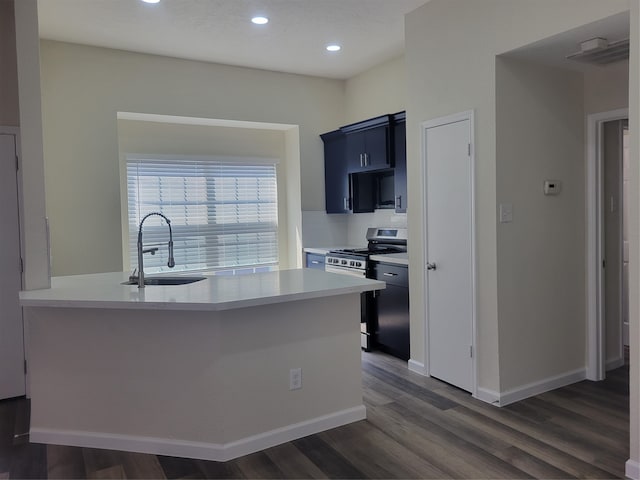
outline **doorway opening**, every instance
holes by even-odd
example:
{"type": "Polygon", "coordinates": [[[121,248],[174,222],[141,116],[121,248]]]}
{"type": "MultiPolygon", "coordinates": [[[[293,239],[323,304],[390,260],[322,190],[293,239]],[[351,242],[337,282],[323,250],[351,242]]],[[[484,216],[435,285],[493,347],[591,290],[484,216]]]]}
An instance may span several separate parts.
{"type": "Polygon", "coordinates": [[[587,378],[596,381],[605,379],[606,371],[625,365],[625,345],[629,344],[628,327],[629,323],[628,296],[628,242],[625,199],[627,195],[629,154],[628,108],[588,116],[587,212],[588,213],[587,272],[588,353],[587,378]]]}

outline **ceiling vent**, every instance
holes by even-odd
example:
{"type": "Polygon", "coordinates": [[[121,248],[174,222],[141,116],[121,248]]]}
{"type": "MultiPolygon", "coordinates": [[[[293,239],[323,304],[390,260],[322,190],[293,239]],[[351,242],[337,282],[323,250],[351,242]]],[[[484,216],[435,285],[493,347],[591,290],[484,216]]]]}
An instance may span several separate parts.
{"type": "Polygon", "coordinates": [[[566,59],[600,65],[605,65],[624,60],[629,59],[629,39],[619,41],[611,43],[605,38],[598,37],[580,43],[580,51],[567,56],[566,59]]]}

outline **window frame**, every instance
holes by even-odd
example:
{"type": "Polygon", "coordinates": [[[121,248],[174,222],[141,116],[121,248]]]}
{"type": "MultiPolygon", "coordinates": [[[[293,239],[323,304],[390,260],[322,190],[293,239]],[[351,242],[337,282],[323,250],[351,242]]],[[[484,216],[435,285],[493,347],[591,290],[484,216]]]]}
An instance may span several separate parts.
{"type": "Polygon", "coordinates": [[[130,271],[137,266],[137,262],[131,263],[130,229],[128,205],[129,200],[128,189],[128,173],[127,169],[129,162],[136,161],[155,160],[167,162],[205,162],[244,165],[271,165],[275,168],[276,194],[277,244],[276,248],[277,264],[267,267],[242,266],[217,269],[210,267],[199,269],[180,270],[186,272],[198,272],[209,271],[225,275],[279,269],[281,261],[280,256],[281,229],[280,220],[281,196],[279,192],[280,186],[280,159],[271,157],[200,155],[132,153],[122,153],[120,157],[120,175],[121,185],[120,192],[122,239],[122,249],[123,267],[125,271],[130,271]]]}

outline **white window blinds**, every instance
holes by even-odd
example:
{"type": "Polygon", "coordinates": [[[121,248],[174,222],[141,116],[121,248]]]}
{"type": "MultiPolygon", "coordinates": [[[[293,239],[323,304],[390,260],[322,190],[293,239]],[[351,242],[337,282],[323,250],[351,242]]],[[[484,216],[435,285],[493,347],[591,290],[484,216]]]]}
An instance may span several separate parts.
{"type": "MultiPolygon", "coordinates": [[[[169,218],[173,229],[175,270],[208,270],[231,271],[248,268],[262,271],[278,264],[277,185],[275,163],[204,160],[126,157],[127,178],[130,266],[137,265],[137,235],[140,220],[150,212],[160,212],[169,218]]],[[[144,248],[159,246],[157,255],[145,255],[145,273],[168,271],[167,254],[168,228],[160,217],[154,216],[146,220],[143,229],[144,248]]]]}

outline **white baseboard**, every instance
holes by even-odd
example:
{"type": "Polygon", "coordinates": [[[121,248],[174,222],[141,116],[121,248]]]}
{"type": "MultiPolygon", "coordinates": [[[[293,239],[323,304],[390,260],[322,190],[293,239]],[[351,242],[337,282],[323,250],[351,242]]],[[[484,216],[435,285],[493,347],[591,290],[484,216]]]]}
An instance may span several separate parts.
{"type": "Polygon", "coordinates": [[[428,376],[425,365],[423,363],[410,359],[408,362],[408,369],[413,372],[424,376],[428,376]]]}
{"type": "Polygon", "coordinates": [[[474,397],[475,398],[482,401],[496,406],[500,406],[500,395],[498,392],[491,390],[478,387],[474,397]]]}
{"type": "Polygon", "coordinates": [[[608,371],[624,366],[624,358],[622,357],[621,357],[609,360],[606,361],[605,370],[608,371]]]}
{"type": "Polygon", "coordinates": [[[640,463],[637,461],[629,459],[625,465],[625,477],[635,480],[640,480],[640,463]]]}
{"type": "Polygon", "coordinates": [[[31,428],[30,433],[30,442],[39,443],[118,450],[217,461],[226,461],[313,434],[361,420],[366,419],[366,408],[362,405],[280,428],[224,444],[197,442],[183,440],[92,432],[31,428]]]}
{"type": "Polygon", "coordinates": [[[523,385],[500,393],[499,398],[499,406],[503,406],[552,390],[586,379],[586,370],[583,368],[559,375],[547,378],[543,380],[523,385]]]}

